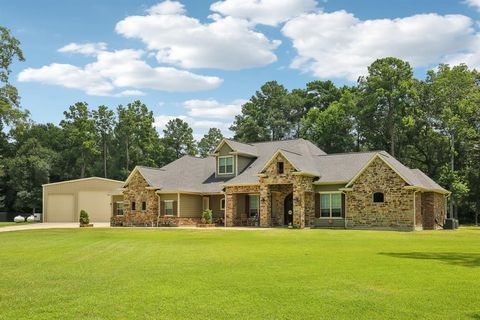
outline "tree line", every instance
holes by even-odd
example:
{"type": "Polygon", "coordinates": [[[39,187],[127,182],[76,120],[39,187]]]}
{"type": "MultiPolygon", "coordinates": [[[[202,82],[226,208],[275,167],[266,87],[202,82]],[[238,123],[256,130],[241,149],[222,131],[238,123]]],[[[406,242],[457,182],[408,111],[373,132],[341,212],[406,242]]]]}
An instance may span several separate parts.
{"type": "MultiPolygon", "coordinates": [[[[480,74],[464,65],[453,66],[441,65],[428,72],[424,80],[416,79],[408,62],[392,57],[377,60],[369,66],[367,75],[359,78],[354,86],[337,86],[331,81],[311,81],[303,88],[289,90],[275,81],[266,82],[242,107],[241,113],[236,116],[231,127],[235,139],[244,142],[304,138],[312,141],[328,153],[385,150],[410,167],[421,169],[453,193],[452,198],[462,220],[473,220],[480,209],[480,74]]],[[[145,104],[138,100],[112,109],[104,105],[91,108],[84,102],[77,102],[69,107],[59,125],[34,123],[30,118],[28,111],[21,108],[18,92],[9,82],[10,66],[14,59],[24,60],[19,41],[12,37],[7,29],[0,27],[0,79],[2,86],[0,90],[0,210],[39,210],[41,206],[41,184],[90,176],[99,176],[123,180],[135,165],[160,167],[184,155],[207,156],[223,137],[219,129],[211,128],[199,142],[195,141],[191,127],[182,119],[169,120],[161,137],[154,126],[154,115],[145,104]]]]}

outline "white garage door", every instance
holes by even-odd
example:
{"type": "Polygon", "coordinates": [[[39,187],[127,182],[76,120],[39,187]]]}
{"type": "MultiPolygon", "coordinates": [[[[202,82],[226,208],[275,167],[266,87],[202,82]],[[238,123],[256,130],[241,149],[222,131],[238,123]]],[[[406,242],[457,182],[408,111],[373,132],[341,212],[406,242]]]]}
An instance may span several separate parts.
{"type": "Polygon", "coordinates": [[[48,195],[46,213],[46,222],[74,222],[74,194],[51,194],[53,195],[48,195]]]}
{"type": "Polygon", "coordinates": [[[103,191],[80,191],[78,195],[78,211],[85,210],[89,214],[89,218],[91,222],[109,222],[111,214],[110,209],[110,197],[107,192],[103,191]]]}

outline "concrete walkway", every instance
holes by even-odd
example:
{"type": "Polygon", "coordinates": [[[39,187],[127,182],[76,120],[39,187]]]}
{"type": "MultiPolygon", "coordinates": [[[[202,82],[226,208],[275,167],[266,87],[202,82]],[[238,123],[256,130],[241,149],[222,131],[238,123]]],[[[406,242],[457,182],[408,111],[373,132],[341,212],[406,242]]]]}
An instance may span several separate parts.
{"type": "MultiPolygon", "coordinates": [[[[4,227],[0,227],[0,232],[18,231],[25,230],[49,229],[56,228],[79,228],[79,223],[34,223],[30,224],[15,225],[4,227]]],[[[94,223],[94,228],[110,228],[110,223],[106,222],[104,223],[94,223]]]]}

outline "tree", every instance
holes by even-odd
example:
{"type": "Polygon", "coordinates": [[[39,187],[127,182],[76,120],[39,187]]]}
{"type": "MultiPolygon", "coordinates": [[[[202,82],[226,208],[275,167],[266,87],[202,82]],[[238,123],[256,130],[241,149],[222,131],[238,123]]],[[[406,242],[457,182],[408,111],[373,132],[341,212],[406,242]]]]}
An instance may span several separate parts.
{"type": "Polygon", "coordinates": [[[80,178],[84,178],[87,173],[87,166],[93,162],[95,156],[99,154],[98,146],[97,143],[98,139],[95,128],[95,122],[91,114],[88,109],[88,104],[84,102],[78,102],[74,105],[70,106],[69,111],[64,112],[65,119],[60,122],[60,124],[64,131],[65,136],[67,140],[70,159],[75,162],[75,166],[79,166],[80,170],[79,174],[80,178]]]}
{"type": "Polygon", "coordinates": [[[163,130],[164,134],[164,142],[166,147],[173,153],[174,159],[171,159],[172,161],[181,157],[185,155],[191,155],[193,156],[197,153],[195,143],[193,136],[193,131],[187,123],[179,118],[176,118],[171,120],[166,124],[166,128],[163,130]]]}
{"type": "Polygon", "coordinates": [[[117,159],[119,163],[120,169],[119,177],[125,178],[129,173],[130,169],[133,165],[141,165],[152,166],[160,164],[156,158],[159,145],[160,144],[158,134],[153,125],[154,121],[153,112],[148,110],[147,106],[140,101],[136,100],[125,107],[121,105],[117,108],[118,122],[115,127],[114,131],[117,142],[118,151],[124,150],[124,153],[119,154],[117,159]]]}
{"type": "Polygon", "coordinates": [[[255,142],[269,140],[280,140],[288,138],[291,136],[292,125],[290,121],[291,112],[288,97],[288,90],[275,81],[271,81],[264,84],[247,103],[242,106],[242,113],[236,116],[233,124],[230,128],[235,134],[235,139],[244,142],[255,142]]]}
{"type": "Polygon", "coordinates": [[[361,98],[359,102],[359,117],[360,127],[363,135],[373,149],[387,149],[393,157],[401,150],[398,144],[404,141],[404,137],[402,120],[407,108],[413,104],[415,95],[413,73],[412,69],[408,62],[405,62],[399,59],[390,57],[376,60],[373,64],[368,67],[368,76],[359,78],[359,93],[361,98]]]}
{"type": "Polygon", "coordinates": [[[114,112],[104,105],[100,105],[97,110],[93,110],[92,114],[95,121],[96,132],[100,135],[101,139],[103,160],[103,173],[105,178],[107,178],[107,168],[108,148],[108,144],[112,141],[113,133],[113,129],[115,122],[115,117],[114,112]]]}
{"type": "Polygon", "coordinates": [[[9,125],[25,119],[29,113],[21,109],[20,104],[20,100],[17,89],[9,83],[9,76],[11,72],[10,66],[16,58],[20,61],[25,61],[21,48],[20,50],[20,43],[16,38],[12,37],[9,30],[1,26],[0,27],[0,85],[2,85],[0,88],[0,132],[4,129],[5,125],[9,125]]]}
{"type": "Polygon", "coordinates": [[[353,134],[353,120],[351,116],[355,101],[353,95],[345,95],[340,101],[331,103],[326,109],[321,109],[316,107],[312,108],[302,120],[301,137],[310,140],[315,143],[328,153],[335,153],[353,151],[355,142],[355,138],[353,134]]]}
{"type": "MultiPolygon", "coordinates": [[[[480,99],[479,74],[475,71],[470,71],[466,65],[460,65],[451,67],[442,63],[436,71],[432,70],[428,72],[426,82],[431,94],[429,102],[433,107],[435,115],[434,127],[448,137],[449,145],[450,164],[444,168],[440,177],[449,189],[456,192],[453,197],[449,207],[452,214],[455,203],[460,203],[464,191],[463,184],[468,188],[469,183],[465,183],[465,179],[474,149],[478,147],[479,131],[479,113],[480,99]]],[[[464,203],[463,208],[469,207],[464,203]]]]}
{"type": "Polygon", "coordinates": [[[42,184],[48,183],[51,169],[51,164],[55,162],[56,152],[42,146],[40,142],[34,138],[29,138],[17,151],[15,157],[8,160],[8,173],[9,179],[8,183],[15,196],[12,207],[17,211],[21,211],[27,209],[34,213],[38,209],[42,207],[42,184]]]}
{"type": "Polygon", "coordinates": [[[206,157],[213,152],[216,147],[220,142],[223,138],[223,136],[219,128],[210,128],[207,134],[206,133],[200,141],[198,145],[199,152],[201,157],[206,157]]]}

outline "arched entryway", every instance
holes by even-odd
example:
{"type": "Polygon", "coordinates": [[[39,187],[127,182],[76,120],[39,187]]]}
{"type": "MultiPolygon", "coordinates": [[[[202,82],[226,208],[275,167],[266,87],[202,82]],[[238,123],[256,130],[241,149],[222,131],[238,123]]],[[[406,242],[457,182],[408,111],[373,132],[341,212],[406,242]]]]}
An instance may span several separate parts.
{"type": "Polygon", "coordinates": [[[293,226],[293,193],[289,193],[285,198],[284,203],[284,221],[286,226],[288,226],[291,222],[293,226]]]}

